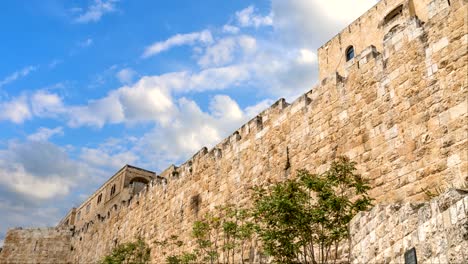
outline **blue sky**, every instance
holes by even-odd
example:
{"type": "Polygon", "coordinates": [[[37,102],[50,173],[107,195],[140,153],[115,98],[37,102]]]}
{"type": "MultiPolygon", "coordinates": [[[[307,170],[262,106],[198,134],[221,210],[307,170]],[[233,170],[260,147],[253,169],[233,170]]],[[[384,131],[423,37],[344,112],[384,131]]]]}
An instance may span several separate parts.
{"type": "Polygon", "coordinates": [[[317,80],[318,70],[316,49],[374,4],[374,0],[345,1],[341,0],[260,0],[256,1],[182,0],[163,1],[141,0],[79,0],[71,1],[49,0],[2,1],[0,11],[0,191],[0,246],[8,227],[54,226],[70,208],[77,205],[116,171],[127,163],[159,172],[173,163],[180,164],[203,146],[211,147],[280,97],[290,101],[311,88],[317,80]]]}

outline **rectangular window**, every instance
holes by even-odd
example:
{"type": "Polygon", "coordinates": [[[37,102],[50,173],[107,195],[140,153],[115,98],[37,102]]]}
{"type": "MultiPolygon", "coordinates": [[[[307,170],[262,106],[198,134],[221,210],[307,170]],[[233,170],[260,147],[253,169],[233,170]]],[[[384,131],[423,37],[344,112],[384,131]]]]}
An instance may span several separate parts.
{"type": "Polygon", "coordinates": [[[90,205],[92,204],[88,204],[86,207],[86,214],[89,213],[90,209],[90,205]]]}
{"type": "Polygon", "coordinates": [[[81,212],[80,210],[77,215],[77,221],[79,221],[80,220],[81,212]]]}
{"type": "Polygon", "coordinates": [[[101,202],[102,198],[102,193],[100,194],[99,195],[97,199],[97,204],[99,204],[101,202]]]}

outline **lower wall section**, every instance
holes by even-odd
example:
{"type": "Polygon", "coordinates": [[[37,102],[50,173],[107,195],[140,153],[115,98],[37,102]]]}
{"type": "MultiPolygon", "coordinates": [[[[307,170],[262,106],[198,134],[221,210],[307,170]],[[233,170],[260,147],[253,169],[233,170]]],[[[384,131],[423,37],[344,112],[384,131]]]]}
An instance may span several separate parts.
{"type": "Polygon", "coordinates": [[[369,212],[362,212],[354,217],[350,225],[352,240],[352,263],[405,263],[405,252],[414,247],[418,263],[468,263],[468,218],[468,192],[452,189],[427,203],[408,203],[385,205],[378,205],[369,212]]]}
{"type": "Polygon", "coordinates": [[[71,245],[71,231],[62,229],[51,228],[31,229],[25,229],[18,228],[9,230],[5,239],[4,246],[0,254],[0,263],[5,264],[33,263],[42,264],[52,264],[71,263],[70,258],[73,253],[71,245]]]}
{"type": "MultiPolygon", "coordinates": [[[[414,247],[418,263],[468,263],[468,254],[466,250],[468,246],[468,191],[452,189],[440,196],[424,203],[404,203],[384,205],[378,205],[368,212],[362,212],[355,216],[350,224],[351,238],[351,263],[405,263],[405,253],[414,247]]],[[[71,245],[72,231],[54,228],[34,229],[17,229],[8,230],[3,249],[0,253],[0,264],[32,263],[53,264],[68,263],[83,263],[82,259],[90,259],[81,255],[71,245]]],[[[95,261],[102,257],[103,251],[96,243],[92,252],[88,252],[95,261]]],[[[149,245],[154,248],[154,243],[149,245]]],[[[105,239],[101,237],[98,241],[105,239]]]]}

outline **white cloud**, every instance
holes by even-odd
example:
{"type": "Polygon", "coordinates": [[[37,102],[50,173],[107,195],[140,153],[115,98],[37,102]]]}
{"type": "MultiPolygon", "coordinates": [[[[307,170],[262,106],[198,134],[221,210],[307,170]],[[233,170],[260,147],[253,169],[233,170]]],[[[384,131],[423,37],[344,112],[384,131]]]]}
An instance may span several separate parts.
{"type": "Polygon", "coordinates": [[[264,110],[270,107],[274,102],[274,100],[268,99],[264,99],[256,104],[245,108],[245,113],[246,115],[249,119],[254,117],[256,116],[264,110]]]}
{"type": "Polygon", "coordinates": [[[204,68],[218,66],[222,66],[233,62],[234,58],[252,54],[256,49],[257,47],[255,38],[245,35],[239,35],[241,36],[229,37],[225,37],[220,39],[212,45],[207,47],[204,52],[198,60],[198,64],[204,68]]]}
{"type": "MultiPolygon", "coordinates": [[[[84,23],[95,22],[99,21],[104,14],[113,12],[116,10],[115,3],[119,1],[116,0],[94,0],[92,4],[81,14],[75,19],[75,22],[80,23],[84,23]]],[[[80,9],[74,9],[74,12],[78,12],[83,11],[80,9]]]]}
{"type": "Polygon", "coordinates": [[[224,65],[228,63],[232,62],[234,50],[236,46],[236,42],[234,38],[223,38],[215,44],[207,48],[203,56],[198,60],[198,64],[203,67],[224,65]]]}
{"type": "Polygon", "coordinates": [[[68,194],[71,187],[75,185],[77,180],[86,175],[86,167],[69,159],[67,154],[60,148],[48,142],[34,141],[30,141],[25,143],[10,142],[7,149],[0,150],[0,185],[7,188],[11,191],[33,199],[47,199],[68,194]]]}
{"type": "Polygon", "coordinates": [[[105,97],[95,100],[88,101],[88,104],[79,106],[71,106],[67,108],[68,124],[73,127],[86,125],[98,127],[101,127],[108,123],[112,124],[119,123],[154,122],[165,123],[172,119],[175,106],[173,99],[172,94],[186,93],[191,91],[196,92],[211,90],[218,90],[238,85],[249,78],[248,69],[238,65],[233,66],[213,68],[206,69],[196,73],[182,72],[175,72],[157,76],[145,76],[131,86],[124,86],[112,91],[105,97]]]}
{"type": "Polygon", "coordinates": [[[35,141],[46,141],[51,137],[55,135],[63,135],[63,128],[61,127],[57,127],[52,129],[43,127],[40,127],[36,132],[28,136],[28,140],[35,141]]]}
{"type": "Polygon", "coordinates": [[[128,84],[132,83],[134,79],[137,74],[137,72],[130,68],[124,68],[117,72],[116,76],[119,81],[123,84],[128,84]]]}
{"type": "Polygon", "coordinates": [[[54,117],[64,112],[65,110],[61,97],[56,94],[49,92],[45,90],[39,90],[32,95],[30,101],[31,99],[31,105],[32,111],[36,116],[43,117],[54,117]]]}
{"type": "Polygon", "coordinates": [[[92,166],[101,167],[107,167],[116,170],[122,167],[126,164],[134,164],[138,159],[135,153],[130,152],[132,151],[117,152],[113,152],[107,149],[103,148],[86,148],[86,147],[81,150],[80,158],[88,164],[92,166]]]}
{"type": "Polygon", "coordinates": [[[142,156],[146,157],[151,162],[151,166],[155,167],[159,170],[165,169],[169,164],[183,162],[197,151],[204,146],[211,148],[218,143],[224,138],[230,135],[244,123],[262,111],[270,105],[271,100],[263,100],[258,104],[250,106],[244,109],[240,108],[236,101],[226,95],[216,95],[209,101],[209,111],[205,112],[193,101],[186,98],[179,99],[173,121],[164,125],[155,128],[140,139],[135,150],[142,156]]]}
{"type": "Polygon", "coordinates": [[[225,33],[236,34],[241,30],[238,27],[226,24],[225,26],[224,24],[222,31],[225,33]]]}
{"type": "Polygon", "coordinates": [[[214,118],[226,118],[230,120],[241,120],[243,117],[243,113],[235,101],[228,96],[224,95],[216,95],[211,101],[209,105],[209,108],[214,118]]]}
{"type": "Polygon", "coordinates": [[[72,127],[77,127],[83,125],[89,125],[93,126],[100,127],[107,123],[117,123],[121,122],[124,118],[122,106],[119,101],[117,94],[112,94],[108,96],[101,99],[89,101],[87,105],[83,106],[74,106],[68,107],[68,125],[72,127]]]}
{"type": "Polygon", "coordinates": [[[26,120],[31,118],[32,114],[29,107],[26,96],[20,96],[10,101],[4,102],[0,102],[0,121],[5,120],[10,121],[16,123],[22,123],[26,120]]]}
{"type": "Polygon", "coordinates": [[[256,51],[257,47],[257,43],[256,39],[250,36],[244,35],[243,35],[239,37],[238,40],[239,45],[247,55],[249,55],[256,51]]]}
{"type": "Polygon", "coordinates": [[[236,16],[238,24],[243,27],[248,27],[252,26],[257,28],[263,26],[271,26],[273,23],[273,18],[272,14],[265,16],[254,14],[254,6],[250,6],[240,11],[236,12],[236,16]]]}
{"type": "Polygon", "coordinates": [[[204,29],[204,31],[185,34],[178,34],[167,39],[166,41],[156,42],[146,48],[142,56],[143,58],[147,58],[167,50],[173,47],[177,46],[188,45],[192,45],[196,43],[207,44],[212,43],[213,39],[210,31],[204,29]]]}
{"type": "Polygon", "coordinates": [[[375,4],[378,0],[361,0],[353,1],[331,0],[327,1],[315,0],[291,0],[287,1],[281,0],[272,0],[272,12],[275,14],[273,24],[274,28],[280,39],[290,45],[293,45],[317,48],[329,39],[375,4]]]}
{"type": "Polygon", "coordinates": [[[32,94],[23,94],[8,101],[0,102],[0,121],[4,120],[16,123],[21,123],[34,117],[55,117],[62,114],[66,111],[61,98],[57,95],[44,90],[39,90],[32,94]]]}
{"type": "Polygon", "coordinates": [[[299,52],[298,62],[306,64],[312,64],[317,63],[317,57],[316,53],[310,50],[306,49],[300,49],[299,52]]]}
{"type": "Polygon", "coordinates": [[[209,68],[201,71],[190,76],[187,83],[187,87],[191,90],[201,92],[201,91],[214,90],[224,89],[228,87],[237,86],[246,81],[250,78],[249,70],[242,65],[233,64],[228,66],[222,67],[209,68]]]}
{"type": "Polygon", "coordinates": [[[35,66],[28,66],[24,68],[11,74],[0,81],[0,88],[8,84],[17,80],[18,79],[25,77],[35,70],[37,70],[37,67],[35,66]]]}

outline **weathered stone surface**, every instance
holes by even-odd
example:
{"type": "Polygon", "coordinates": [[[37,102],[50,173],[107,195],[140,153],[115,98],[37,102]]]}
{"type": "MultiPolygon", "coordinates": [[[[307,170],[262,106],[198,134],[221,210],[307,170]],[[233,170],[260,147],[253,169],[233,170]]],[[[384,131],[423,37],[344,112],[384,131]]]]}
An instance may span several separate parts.
{"type": "MultiPolygon", "coordinates": [[[[335,47],[342,61],[344,54],[339,52],[351,44],[356,46],[356,58],[337,68],[338,73],[326,68],[333,64],[333,57],[325,67],[324,57],[320,57],[320,67],[325,75],[318,85],[291,104],[281,99],[210,150],[203,149],[179,167],[171,166],[160,174],[164,179],[152,182],[138,194],[119,200],[116,206],[106,207],[106,217],[97,219],[91,214],[85,220],[75,221],[76,231],[70,240],[75,250],[70,255],[71,261],[77,263],[94,262],[109,252],[118,243],[128,241],[140,235],[152,248],[152,261],[161,262],[163,258],[154,242],[176,234],[183,240],[188,240],[192,223],[217,205],[228,203],[244,205],[249,203],[249,188],[255,185],[265,185],[294,176],[295,170],[304,168],[316,172],[322,172],[327,169],[331,160],[338,155],[346,155],[358,164],[358,171],[371,182],[370,196],[377,202],[396,203],[390,206],[378,206],[369,214],[363,213],[353,239],[360,242],[352,249],[359,248],[364,258],[400,263],[407,246],[419,244],[418,253],[430,262],[457,260],[463,247],[451,241],[460,241],[455,237],[433,241],[433,236],[455,236],[461,234],[450,231],[467,218],[458,207],[467,209],[466,202],[453,206],[450,201],[444,210],[444,204],[429,209],[418,203],[428,199],[425,190],[434,191],[437,187],[460,186],[466,185],[468,172],[467,135],[468,101],[466,21],[467,13],[466,1],[462,0],[433,0],[382,1],[349,27],[350,35],[344,31],[324,46],[331,45],[328,52],[335,47]],[[393,21],[399,25],[391,28],[379,24],[389,9],[403,3],[402,16],[393,21]],[[386,223],[386,217],[396,214],[386,223]],[[429,239],[433,243],[418,243],[429,239]],[[380,33],[371,37],[375,29],[380,33]]],[[[14,245],[7,241],[5,247],[14,245]]]]}
{"type": "Polygon", "coordinates": [[[0,263],[5,264],[33,263],[50,264],[71,263],[71,257],[74,252],[71,242],[72,234],[71,230],[56,228],[49,228],[27,229],[16,228],[8,231],[3,249],[0,253],[0,263]]]}
{"type": "Polygon", "coordinates": [[[414,247],[416,251],[418,263],[468,263],[468,254],[466,250],[468,246],[468,225],[467,210],[465,201],[468,201],[468,191],[450,189],[449,191],[428,202],[416,203],[405,203],[389,205],[378,205],[368,212],[362,212],[354,217],[350,224],[352,263],[386,263],[390,260],[395,263],[404,263],[404,253],[414,247]],[[372,230],[369,232],[362,232],[362,230],[372,230]],[[383,217],[374,217],[381,214],[383,217]],[[382,232],[383,228],[387,231],[382,232]]]}

